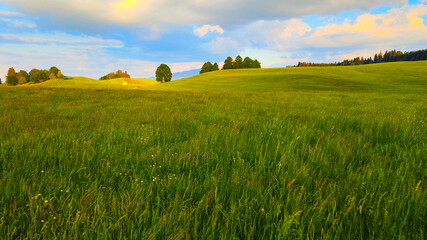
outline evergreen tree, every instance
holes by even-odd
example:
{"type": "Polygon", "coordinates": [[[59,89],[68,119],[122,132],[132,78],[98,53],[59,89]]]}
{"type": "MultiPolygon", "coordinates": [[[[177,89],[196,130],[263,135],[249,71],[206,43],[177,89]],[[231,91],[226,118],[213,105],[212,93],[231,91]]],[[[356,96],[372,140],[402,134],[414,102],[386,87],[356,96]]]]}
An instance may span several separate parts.
{"type": "Polygon", "coordinates": [[[229,69],[233,69],[233,58],[229,57],[227,57],[227,58],[224,62],[223,68],[221,69],[225,70],[229,69]]]}
{"type": "Polygon", "coordinates": [[[8,73],[6,77],[6,82],[8,85],[12,85],[13,86],[18,84],[18,79],[16,75],[16,73],[13,67],[11,68],[9,68],[8,73]]]}
{"type": "Polygon", "coordinates": [[[423,49],[425,50],[421,50],[409,52],[405,52],[394,50],[390,51],[386,51],[385,54],[379,53],[380,54],[375,54],[373,58],[372,57],[366,58],[361,57],[357,57],[352,60],[345,60],[341,62],[337,63],[311,63],[299,62],[297,67],[318,66],[346,66],[350,65],[369,64],[387,62],[410,61],[416,61],[427,60],[427,49],[423,49]]]}
{"type": "Polygon", "coordinates": [[[381,51],[380,52],[378,55],[378,61],[379,63],[383,62],[383,55],[381,51]]]}
{"type": "Polygon", "coordinates": [[[156,79],[158,82],[162,82],[162,83],[171,81],[172,77],[172,74],[170,68],[166,64],[162,64],[157,68],[156,73],[156,79]]]}

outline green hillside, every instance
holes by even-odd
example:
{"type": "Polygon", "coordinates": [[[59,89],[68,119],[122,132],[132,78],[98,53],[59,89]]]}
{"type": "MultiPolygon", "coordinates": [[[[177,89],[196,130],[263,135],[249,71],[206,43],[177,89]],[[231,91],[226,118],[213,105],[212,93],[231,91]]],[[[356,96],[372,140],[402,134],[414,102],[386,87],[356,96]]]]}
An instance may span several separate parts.
{"type": "Polygon", "coordinates": [[[120,78],[108,80],[97,80],[85,77],[69,77],[65,79],[56,79],[47,81],[42,83],[31,85],[27,84],[16,87],[27,87],[58,88],[68,88],[91,89],[133,89],[138,86],[141,87],[146,86],[153,85],[157,84],[157,81],[153,79],[126,79],[120,78]],[[125,81],[128,85],[122,85],[125,81]]]}
{"type": "Polygon", "coordinates": [[[287,91],[291,90],[314,91],[343,91],[356,92],[360,91],[369,92],[403,92],[407,91],[414,92],[425,92],[426,88],[425,83],[427,71],[427,61],[421,61],[419,62],[406,62],[339,67],[287,68],[265,69],[245,69],[221,71],[207,73],[157,86],[152,87],[149,89],[162,90],[212,90],[216,91],[220,90],[233,91],[287,91]]]}
{"type": "Polygon", "coordinates": [[[378,64],[349,67],[265,69],[257,70],[231,70],[208,73],[181,80],[143,87],[134,91],[127,91],[141,82],[133,82],[123,87],[122,80],[100,81],[84,78],[51,81],[25,87],[0,87],[0,234],[5,239],[313,239],[425,239],[427,231],[427,124],[427,61],[419,62],[378,64]]]}

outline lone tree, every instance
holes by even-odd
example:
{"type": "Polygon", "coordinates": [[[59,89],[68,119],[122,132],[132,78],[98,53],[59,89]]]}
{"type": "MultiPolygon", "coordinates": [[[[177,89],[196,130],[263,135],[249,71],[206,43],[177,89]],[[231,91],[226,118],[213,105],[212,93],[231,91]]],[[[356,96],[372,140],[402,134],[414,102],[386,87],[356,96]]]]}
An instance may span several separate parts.
{"type": "Polygon", "coordinates": [[[6,82],[8,85],[12,85],[13,86],[18,84],[18,79],[16,75],[16,73],[13,67],[11,68],[9,68],[8,73],[6,77],[6,82]]]}
{"type": "Polygon", "coordinates": [[[162,83],[171,81],[172,77],[172,74],[170,69],[168,65],[164,64],[162,64],[157,68],[156,73],[156,79],[158,82],[162,82],[162,83]]]}

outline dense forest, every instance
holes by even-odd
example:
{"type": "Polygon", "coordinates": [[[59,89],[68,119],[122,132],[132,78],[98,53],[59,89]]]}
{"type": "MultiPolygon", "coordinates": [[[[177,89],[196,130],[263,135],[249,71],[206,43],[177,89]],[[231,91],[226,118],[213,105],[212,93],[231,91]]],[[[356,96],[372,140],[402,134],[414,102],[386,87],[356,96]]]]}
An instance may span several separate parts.
{"type": "Polygon", "coordinates": [[[421,50],[408,52],[396,51],[398,50],[387,51],[383,54],[382,52],[376,54],[372,57],[367,58],[359,57],[349,60],[345,60],[341,62],[329,63],[317,63],[303,62],[299,62],[297,66],[293,67],[315,67],[338,66],[342,66],[359,65],[366,64],[383,63],[388,62],[411,61],[416,61],[427,60],[427,49],[421,50]]]}

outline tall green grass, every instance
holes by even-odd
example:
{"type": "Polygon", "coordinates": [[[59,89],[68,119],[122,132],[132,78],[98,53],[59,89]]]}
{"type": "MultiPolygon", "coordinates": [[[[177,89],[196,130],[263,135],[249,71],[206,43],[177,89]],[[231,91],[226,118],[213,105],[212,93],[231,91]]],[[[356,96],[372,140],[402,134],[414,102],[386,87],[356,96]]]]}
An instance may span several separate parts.
{"type": "Polygon", "coordinates": [[[291,69],[270,69],[254,71],[224,71],[160,85],[146,87],[144,91],[102,90],[55,88],[0,88],[0,236],[5,239],[304,239],[426,239],[427,193],[425,189],[427,172],[426,151],[427,128],[426,124],[427,110],[425,67],[426,62],[415,63],[385,64],[363,67],[291,69]],[[394,79],[381,78],[379,71],[391,71],[394,79]]]}

